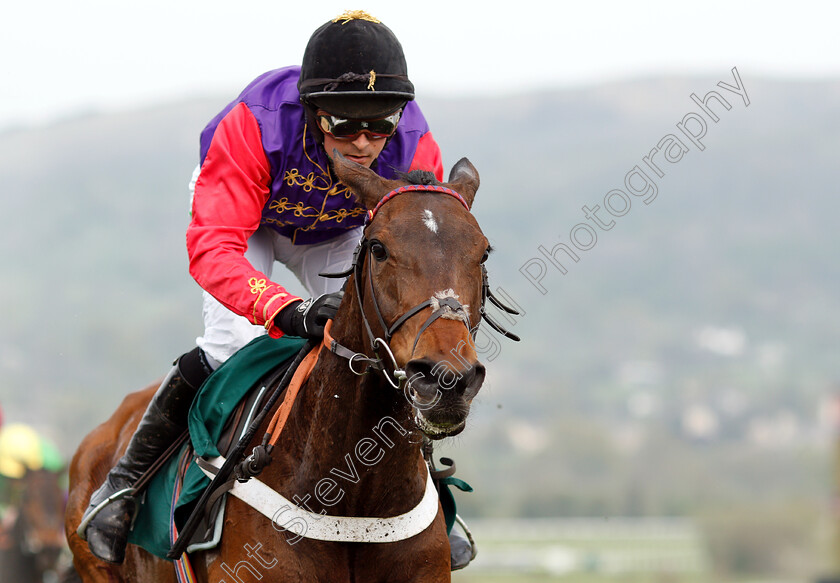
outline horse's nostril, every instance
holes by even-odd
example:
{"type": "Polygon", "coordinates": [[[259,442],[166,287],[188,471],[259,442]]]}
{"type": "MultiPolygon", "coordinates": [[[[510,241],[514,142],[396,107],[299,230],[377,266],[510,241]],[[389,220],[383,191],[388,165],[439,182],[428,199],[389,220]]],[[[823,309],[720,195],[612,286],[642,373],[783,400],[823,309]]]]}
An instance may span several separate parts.
{"type": "Polygon", "coordinates": [[[415,405],[433,406],[440,398],[439,391],[440,388],[436,380],[433,372],[434,364],[431,360],[425,359],[417,359],[408,362],[406,366],[406,374],[408,378],[408,395],[415,405]]]}
{"type": "Polygon", "coordinates": [[[469,376],[470,382],[478,381],[482,383],[486,373],[485,366],[480,363],[476,363],[469,371],[469,376]]]}
{"type": "Polygon", "coordinates": [[[406,366],[406,373],[409,379],[431,382],[435,381],[433,372],[434,364],[430,359],[416,359],[408,362],[406,366]]]}
{"type": "Polygon", "coordinates": [[[486,373],[485,367],[480,363],[476,363],[465,373],[461,382],[460,387],[463,392],[464,398],[470,401],[473,399],[480,389],[484,381],[486,373]]]}
{"type": "Polygon", "coordinates": [[[478,362],[465,370],[454,369],[447,361],[436,362],[426,358],[411,360],[406,366],[406,372],[411,390],[419,396],[422,401],[427,402],[433,399],[439,399],[442,391],[451,391],[469,400],[475,396],[483,383],[485,375],[485,367],[478,362]]]}

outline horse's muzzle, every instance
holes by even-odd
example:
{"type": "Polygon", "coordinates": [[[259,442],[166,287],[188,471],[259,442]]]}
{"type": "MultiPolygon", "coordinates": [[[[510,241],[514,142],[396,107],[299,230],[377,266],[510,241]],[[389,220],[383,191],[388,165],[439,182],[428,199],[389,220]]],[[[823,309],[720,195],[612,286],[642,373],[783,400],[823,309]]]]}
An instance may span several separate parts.
{"type": "Polygon", "coordinates": [[[422,404],[433,405],[434,401],[447,400],[444,394],[452,394],[466,400],[469,404],[478,392],[485,378],[485,368],[482,364],[477,362],[462,370],[457,369],[448,361],[440,361],[436,362],[427,358],[409,360],[406,366],[405,371],[412,388],[419,398],[418,403],[422,408],[422,404]]]}
{"type": "Polygon", "coordinates": [[[421,430],[432,438],[440,438],[453,435],[462,432],[470,407],[470,403],[480,389],[485,377],[485,367],[477,362],[462,370],[457,369],[447,362],[422,358],[409,361],[406,366],[407,383],[406,394],[416,411],[415,417],[421,430]]]}

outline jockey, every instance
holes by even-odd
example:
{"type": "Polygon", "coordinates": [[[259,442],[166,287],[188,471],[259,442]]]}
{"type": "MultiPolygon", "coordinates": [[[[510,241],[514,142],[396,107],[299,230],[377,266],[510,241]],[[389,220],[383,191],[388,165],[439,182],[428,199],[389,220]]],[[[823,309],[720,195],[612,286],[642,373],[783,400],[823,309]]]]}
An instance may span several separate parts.
{"type": "Polygon", "coordinates": [[[59,471],[63,468],[64,464],[61,454],[53,443],[39,435],[35,430],[26,424],[18,423],[13,423],[0,428],[0,476],[8,478],[17,479],[24,477],[27,471],[33,471],[43,469],[53,472],[59,471]]]}
{"type": "Polygon", "coordinates": [[[16,502],[13,499],[13,483],[26,475],[27,471],[40,469],[43,465],[43,458],[38,434],[29,426],[22,424],[9,424],[0,429],[0,531],[7,531],[13,519],[16,502]]]}
{"type": "Polygon", "coordinates": [[[20,494],[19,480],[25,476],[27,471],[40,469],[42,465],[42,459],[40,441],[37,433],[27,425],[21,424],[10,424],[0,428],[0,549],[8,549],[12,544],[11,533],[18,515],[19,494],[20,494]]]}
{"type": "Polygon", "coordinates": [[[441,152],[415,99],[401,44],[389,28],[363,11],[348,12],[316,29],[307,44],[301,66],[277,69],[261,75],[207,125],[200,137],[200,161],[192,180],[191,221],[186,234],[190,273],[204,290],[204,333],[193,350],[180,357],[154,396],[124,454],[100,488],[93,493],[79,531],[96,557],[109,562],[122,564],[135,505],[132,486],[183,430],[194,395],[212,371],[261,333],[275,338],[287,334],[320,340],[326,320],[334,315],[341,299],[341,281],[317,276],[322,272],[342,272],[350,266],[367,213],[347,187],[336,179],[330,165],[333,150],[389,179],[416,169],[432,171],[442,181],[441,152]],[[311,297],[305,301],[271,280],[273,262],[280,261],[295,274],[311,297]]]}
{"type": "Polygon", "coordinates": [[[15,502],[13,493],[15,482],[25,477],[27,472],[45,469],[52,472],[61,471],[64,466],[63,457],[52,442],[42,437],[30,426],[20,423],[13,423],[0,427],[0,534],[8,531],[16,515],[15,502]]]}

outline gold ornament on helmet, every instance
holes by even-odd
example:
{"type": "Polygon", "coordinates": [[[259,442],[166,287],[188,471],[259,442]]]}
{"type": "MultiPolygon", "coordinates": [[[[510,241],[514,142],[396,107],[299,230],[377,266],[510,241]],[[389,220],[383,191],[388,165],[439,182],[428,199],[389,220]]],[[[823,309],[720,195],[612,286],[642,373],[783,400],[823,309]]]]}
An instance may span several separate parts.
{"type": "Polygon", "coordinates": [[[375,23],[381,23],[381,21],[362,10],[348,10],[331,21],[335,23],[341,21],[341,24],[345,24],[353,20],[363,20],[375,23]]]}

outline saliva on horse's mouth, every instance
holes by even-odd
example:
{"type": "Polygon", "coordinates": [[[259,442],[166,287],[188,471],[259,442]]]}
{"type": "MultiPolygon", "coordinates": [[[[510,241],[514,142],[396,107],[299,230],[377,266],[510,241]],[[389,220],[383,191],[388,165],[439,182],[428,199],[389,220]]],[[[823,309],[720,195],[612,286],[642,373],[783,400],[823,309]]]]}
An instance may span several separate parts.
{"type": "Polygon", "coordinates": [[[431,439],[441,439],[456,435],[464,429],[466,422],[465,418],[454,424],[437,424],[430,421],[423,415],[422,411],[415,409],[414,414],[414,421],[418,428],[424,434],[431,439]]]}

